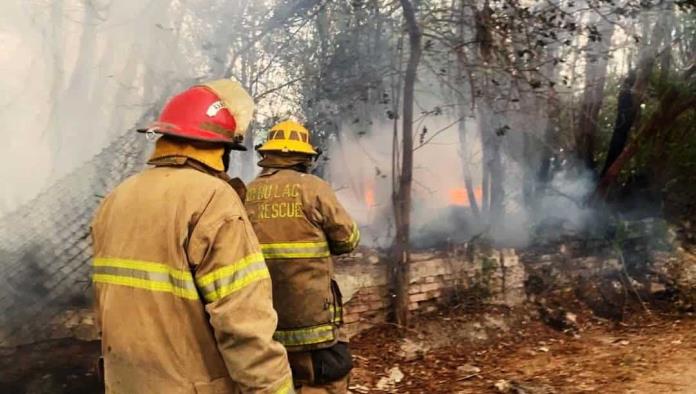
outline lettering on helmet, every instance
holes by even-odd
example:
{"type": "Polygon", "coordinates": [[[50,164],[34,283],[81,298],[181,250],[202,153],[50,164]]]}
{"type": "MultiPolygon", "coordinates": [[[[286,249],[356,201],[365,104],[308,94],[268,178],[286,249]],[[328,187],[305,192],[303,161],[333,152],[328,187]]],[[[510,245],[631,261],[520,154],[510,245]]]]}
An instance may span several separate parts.
{"type": "Polygon", "coordinates": [[[216,116],[219,111],[223,108],[224,108],[224,103],[223,105],[222,101],[218,100],[210,105],[206,112],[206,116],[212,117],[216,116]]]}

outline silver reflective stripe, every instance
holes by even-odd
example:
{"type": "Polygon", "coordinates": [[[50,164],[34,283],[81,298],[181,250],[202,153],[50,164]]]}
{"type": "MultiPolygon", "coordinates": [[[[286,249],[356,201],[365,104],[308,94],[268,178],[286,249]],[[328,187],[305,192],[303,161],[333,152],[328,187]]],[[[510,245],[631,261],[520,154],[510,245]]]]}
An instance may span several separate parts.
{"type": "Polygon", "coordinates": [[[101,266],[94,267],[94,274],[109,275],[133,278],[157,282],[170,283],[174,286],[187,290],[195,291],[196,288],[192,278],[188,279],[180,279],[174,277],[168,273],[152,272],[117,267],[101,266]]]}
{"type": "Polygon", "coordinates": [[[167,292],[179,297],[189,299],[199,299],[198,293],[192,275],[189,271],[176,269],[165,264],[125,259],[107,258],[95,258],[93,266],[93,282],[130,287],[157,292],[167,292]]]}

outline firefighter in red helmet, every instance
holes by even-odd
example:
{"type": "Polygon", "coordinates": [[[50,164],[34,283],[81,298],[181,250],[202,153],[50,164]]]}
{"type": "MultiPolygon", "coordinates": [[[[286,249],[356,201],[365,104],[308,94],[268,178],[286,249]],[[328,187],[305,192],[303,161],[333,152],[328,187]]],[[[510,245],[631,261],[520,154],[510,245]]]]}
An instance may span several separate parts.
{"type": "Polygon", "coordinates": [[[148,168],[124,181],[104,199],[95,216],[91,227],[94,247],[93,274],[97,319],[102,335],[106,393],[288,393],[293,391],[291,375],[284,347],[272,339],[278,318],[272,306],[270,277],[258,242],[249,222],[240,198],[225,181],[229,150],[245,148],[240,144],[253,112],[253,100],[239,84],[231,80],[219,80],[193,87],[170,99],[155,123],[139,131],[160,134],[148,168]]]}

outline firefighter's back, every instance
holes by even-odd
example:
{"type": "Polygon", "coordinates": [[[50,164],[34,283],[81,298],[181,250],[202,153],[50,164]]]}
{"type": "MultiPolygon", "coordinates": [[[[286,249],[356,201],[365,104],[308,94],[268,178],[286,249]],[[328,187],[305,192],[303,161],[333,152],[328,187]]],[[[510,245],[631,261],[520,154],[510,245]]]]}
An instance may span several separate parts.
{"type": "Polygon", "coordinates": [[[289,351],[298,351],[330,346],[337,341],[340,322],[340,297],[337,287],[332,280],[334,267],[331,258],[330,247],[323,227],[327,222],[325,200],[321,195],[331,188],[326,182],[316,176],[291,169],[265,169],[248,187],[245,203],[250,220],[259,239],[272,278],[274,306],[279,318],[275,339],[284,344],[289,351]]]}
{"type": "Polygon", "coordinates": [[[225,365],[220,356],[192,275],[186,249],[190,234],[206,205],[216,193],[230,194],[229,201],[237,202],[235,209],[242,210],[238,197],[223,181],[188,167],[154,167],[130,178],[117,187],[103,202],[93,222],[94,252],[94,279],[98,317],[102,331],[102,347],[105,363],[107,391],[122,393],[196,393],[196,384],[216,381],[221,388],[231,385],[225,365]]]}
{"type": "Polygon", "coordinates": [[[261,243],[280,241],[292,242],[301,241],[305,242],[312,241],[325,242],[325,236],[320,226],[321,216],[316,210],[317,201],[316,196],[319,189],[325,182],[316,176],[291,169],[271,169],[263,171],[261,175],[249,184],[245,202],[250,220],[255,224],[254,228],[261,243]]]}
{"type": "Polygon", "coordinates": [[[265,143],[257,148],[263,159],[258,163],[263,169],[260,175],[250,184],[246,194],[245,203],[250,220],[257,235],[270,272],[273,288],[273,303],[278,315],[278,324],[274,338],[286,347],[295,385],[303,393],[347,393],[348,373],[352,367],[352,359],[341,328],[343,322],[341,294],[337,283],[333,278],[334,267],[331,255],[347,254],[356,248],[360,237],[358,227],[340,203],[330,185],[321,179],[308,173],[320,151],[310,144],[309,130],[295,121],[286,119],[272,127],[265,143]]]}

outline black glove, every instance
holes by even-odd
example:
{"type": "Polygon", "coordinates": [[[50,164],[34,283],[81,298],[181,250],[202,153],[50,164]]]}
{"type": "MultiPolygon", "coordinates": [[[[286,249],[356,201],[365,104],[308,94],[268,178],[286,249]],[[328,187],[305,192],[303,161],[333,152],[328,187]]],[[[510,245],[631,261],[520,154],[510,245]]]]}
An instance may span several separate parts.
{"type": "Polygon", "coordinates": [[[352,357],[347,343],[343,342],[339,342],[329,348],[314,350],[311,352],[314,376],[314,383],[319,385],[337,381],[346,376],[353,368],[352,357]]]}

